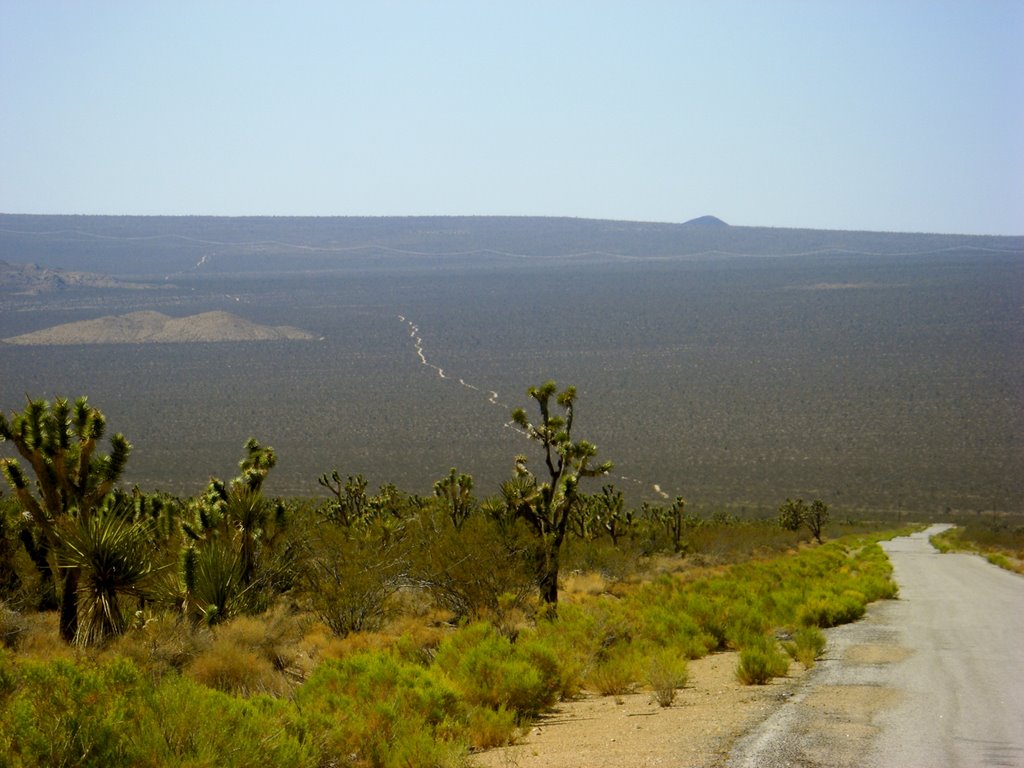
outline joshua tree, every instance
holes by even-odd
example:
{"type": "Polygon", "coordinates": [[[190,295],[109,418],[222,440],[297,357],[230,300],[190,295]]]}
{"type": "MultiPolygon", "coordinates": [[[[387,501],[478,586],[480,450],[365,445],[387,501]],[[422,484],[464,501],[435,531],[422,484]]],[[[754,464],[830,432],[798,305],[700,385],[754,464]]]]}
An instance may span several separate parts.
{"type": "Polygon", "coordinates": [[[330,475],[324,473],[318,480],[319,484],[330,491],[336,498],[328,512],[328,517],[332,522],[336,522],[346,528],[365,522],[369,514],[369,498],[366,492],[368,483],[361,473],[354,476],[349,476],[343,483],[339,472],[336,468],[330,475]]]}
{"type": "Polygon", "coordinates": [[[577,390],[571,386],[559,393],[555,381],[549,381],[538,387],[530,387],[528,394],[538,405],[540,416],[539,424],[530,423],[524,408],[513,410],[512,420],[528,437],[541,445],[544,455],[542,478],[538,478],[527,466],[527,459],[523,456],[516,457],[514,478],[502,484],[502,494],[509,509],[528,524],[536,538],[536,577],[541,599],[551,607],[557,604],[560,553],[574,505],[579,501],[579,483],[582,478],[605,475],[611,468],[611,462],[590,466],[598,451],[596,446],[584,440],[572,441],[577,390]],[[552,397],[562,414],[552,413],[552,397]]]}
{"type": "Polygon", "coordinates": [[[78,628],[78,589],[82,568],[73,558],[59,565],[59,579],[54,578],[63,549],[62,533],[76,525],[88,527],[123,473],[132,446],[121,433],[111,436],[111,454],[103,455],[96,452],[105,433],[106,419],[98,409],[90,407],[85,397],[79,397],[73,405],[59,397],[52,405],[44,400],[30,400],[22,413],[15,412],[11,421],[0,413],[0,441],[11,442],[37,478],[33,484],[16,458],[0,458],[0,469],[30,524],[40,536],[31,538],[37,551],[30,552],[45,581],[60,582],[58,597],[60,635],[69,643],[75,639],[78,628]]]}
{"type": "Polygon", "coordinates": [[[829,517],[829,506],[819,499],[815,499],[809,506],[801,497],[794,501],[788,497],[779,509],[779,525],[788,530],[798,530],[803,524],[807,527],[818,543],[822,543],[823,528],[829,517]]]}
{"type": "Polygon", "coordinates": [[[602,526],[611,538],[613,546],[618,546],[619,540],[633,525],[633,511],[625,509],[625,502],[623,493],[612,485],[604,485],[600,495],[594,497],[597,502],[599,511],[599,520],[602,526]]]}
{"type": "Polygon", "coordinates": [[[456,530],[460,529],[472,511],[475,504],[472,493],[473,487],[473,480],[471,476],[466,474],[460,474],[452,467],[448,476],[434,483],[433,487],[435,496],[442,500],[456,530]]]}

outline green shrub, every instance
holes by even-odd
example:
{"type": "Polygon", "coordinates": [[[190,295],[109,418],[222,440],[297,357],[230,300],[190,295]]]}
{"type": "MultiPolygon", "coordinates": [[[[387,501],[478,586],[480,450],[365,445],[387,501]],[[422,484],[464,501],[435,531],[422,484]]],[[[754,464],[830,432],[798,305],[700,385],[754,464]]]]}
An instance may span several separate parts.
{"type": "Polygon", "coordinates": [[[503,708],[515,713],[518,720],[535,716],[557,702],[560,685],[557,664],[545,662],[542,667],[535,666],[530,657],[535,661],[546,655],[537,645],[521,654],[516,652],[508,638],[502,635],[490,624],[481,622],[467,626],[445,640],[439,647],[434,664],[447,675],[469,703],[497,710],[503,708]]]}
{"type": "Polygon", "coordinates": [[[171,765],[222,766],[229,768],[257,765],[311,768],[319,763],[319,750],[302,738],[290,703],[261,697],[250,700],[237,699],[202,687],[178,676],[167,676],[156,684],[126,659],[115,659],[103,664],[62,660],[48,663],[24,662],[5,673],[16,682],[9,695],[0,698],[0,755],[14,765],[40,768],[60,765],[144,768],[171,765]]]}
{"type": "Polygon", "coordinates": [[[332,761],[387,768],[409,765],[440,766],[450,763],[453,755],[465,749],[466,726],[465,709],[455,688],[434,671],[400,659],[389,652],[362,652],[338,661],[324,661],[295,693],[295,701],[310,732],[317,734],[324,752],[332,761]]]}
{"type": "Polygon", "coordinates": [[[855,621],[864,615],[866,608],[866,601],[863,594],[850,591],[846,591],[839,595],[821,595],[808,600],[799,610],[797,614],[797,622],[804,626],[815,626],[825,628],[836,626],[855,621]]]}
{"type": "Polygon", "coordinates": [[[644,605],[642,610],[640,632],[643,637],[661,646],[674,649],[689,658],[700,658],[717,644],[717,640],[712,636],[702,631],[700,624],[680,606],[675,605],[671,595],[664,595],[665,600],[659,600],[657,596],[652,596],[652,600],[644,605]]]}
{"type": "Polygon", "coordinates": [[[769,618],[750,605],[738,604],[729,616],[727,628],[727,644],[733,648],[741,648],[765,635],[771,629],[772,623],[769,618]]]}
{"type": "Polygon", "coordinates": [[[132,727],[126,730],[125,739],[131,741],[134,751],[132,765],[141,768],[161,768],[165,766],[224,766],[228,768],[247,768],[258,765],[270,765],[294,768],[313,768],[325,764],[318,741],[300,720],[298,712],[290,701],[261,696],[243,699],[203,687],[185,678],[169,675],[156,686],[141,686],[133,715],[132,727]]]}
{"type": "Polygon", "coordinates": [[[823,652],[827,642],[825,636],[817,626],[798,628],[791,639],[783,644],[783,648],[791,658],[800,662],[806,669],[810,669],[823,652]]]}
{"type": "Polygon", "coordinates": [[[632,692],[635,688],[640,676],[638,672],[638,662],[631,653],[621,653],[597,663],[587,674],[586,679],[588,685],[602,695],[620,696],[632,692]]]}
{"type": "Polygon", "coordinates": [[[512,743],[517,730],[515,713],[502,708],[495,710],[487,708],[475,707],[468,714],[468,735],[470,744],[477,749],[490,749],[512,743]]]}
{"type": "Polygon", "coordinates": [[[744,685],[762,685],[767,683],[775,677],[783,676],[788,672],[789,660],[784,654],[780,652],[775,642],[768,638],[763,638],[761,642],[755,642],[741,649],[736,674],[738,680],[744,685]]]}

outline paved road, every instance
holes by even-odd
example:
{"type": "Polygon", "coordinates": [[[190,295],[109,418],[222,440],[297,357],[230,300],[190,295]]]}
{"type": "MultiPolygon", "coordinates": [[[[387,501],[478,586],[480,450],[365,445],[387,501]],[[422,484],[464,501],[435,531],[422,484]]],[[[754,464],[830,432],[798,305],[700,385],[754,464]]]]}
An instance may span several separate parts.
{"type": "Polygon", "coordinates": [[[827,655],[802,682],[796,694],[760,727],[738,743],[726,764],[732,768],[889,768],[929,768],[1024,767],[1024,577],[1001,570],[974,555],[938,554],[927,541],[940,527],[884,544],[900,589],[900,599],[872,605],[865,620],[829,631],[827,655]]]}

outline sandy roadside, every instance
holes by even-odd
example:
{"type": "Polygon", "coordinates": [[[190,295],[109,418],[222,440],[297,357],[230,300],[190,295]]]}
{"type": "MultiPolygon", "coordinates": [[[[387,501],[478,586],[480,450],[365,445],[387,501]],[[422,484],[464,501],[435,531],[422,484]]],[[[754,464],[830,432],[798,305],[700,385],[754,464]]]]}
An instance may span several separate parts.
{"type": "Polygon", "coordinates": [[[671,766],[675,768],[712,768],[723,765],[731,745],[738,737],[769,716],[791,694],[804,670],[798,662],[790,665],[790,675],[763,686],[744,686],[734,678],[738,654],[727,651],[689,662],[689,682],[669,708],[661,708],[647,692],[615,697],[586,696],[578,700],[559,704],[554,712],[538,721],[516,745],[481,753],[472,759],[481,768],[641,768],[651,766],[671,766]]]}

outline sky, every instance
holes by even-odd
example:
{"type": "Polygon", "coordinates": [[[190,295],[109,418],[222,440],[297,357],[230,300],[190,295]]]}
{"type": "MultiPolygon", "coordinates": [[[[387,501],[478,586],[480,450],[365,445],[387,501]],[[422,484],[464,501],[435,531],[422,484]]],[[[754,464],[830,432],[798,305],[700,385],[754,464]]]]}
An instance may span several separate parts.
{"type": "Polygon", "coordinates": [[[712,214],[734,225],[1004,235],[1024,235],[1024,2],[991,0],[630,1],[415,1],[163,2],[0,0],[0,212],[54,214],[396,216],[417,215],[526,215],[671,222],[712,214]]]}

